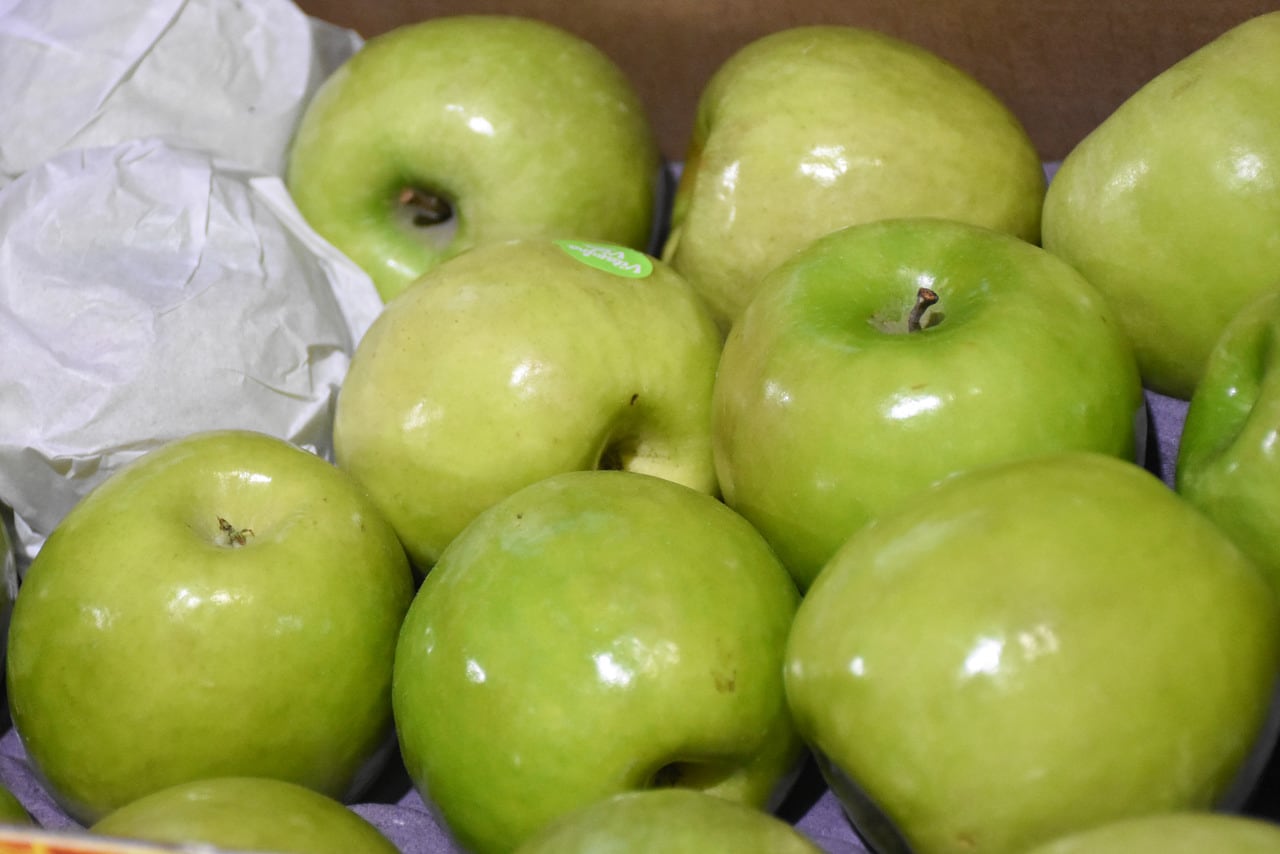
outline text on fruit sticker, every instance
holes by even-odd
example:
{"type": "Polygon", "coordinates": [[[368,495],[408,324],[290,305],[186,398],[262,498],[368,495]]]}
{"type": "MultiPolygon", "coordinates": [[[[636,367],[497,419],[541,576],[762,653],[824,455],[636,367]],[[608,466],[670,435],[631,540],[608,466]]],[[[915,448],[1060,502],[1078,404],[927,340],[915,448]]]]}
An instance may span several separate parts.
{"type": "Polygon", "coordinates": [[[606,243],[566,240],[556,240],[556,244],[567,254],[586,265],[627,278],[645,278],[654,270],[652,260],[644,253],[622,246],[606,243]]]}

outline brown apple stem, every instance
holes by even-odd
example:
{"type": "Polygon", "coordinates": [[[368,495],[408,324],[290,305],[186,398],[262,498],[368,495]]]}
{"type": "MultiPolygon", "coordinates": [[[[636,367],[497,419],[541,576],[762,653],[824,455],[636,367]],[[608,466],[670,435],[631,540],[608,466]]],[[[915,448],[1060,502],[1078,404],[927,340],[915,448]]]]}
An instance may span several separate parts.
{"type": "Polygon", "coordinates": [[[253,535],[253,531],[249,528],[237,529],[223,517],[218,517],[219,530],[222,537],[222,544],[233,547],[241,547],[246,545],[248,537],[253,535]]]}
{"type": "Polygon", "coordinates": [[[925,312],[939,301],[939,295],[931,289],[925,287],[921,287],[917,290],[916,301],[907,319],[907,329],[909,333],[922,331],[921,321],[925,312]]]}
{"type": "Polygon", "coordinates": [[[452,207],[444,198],[415,187],[404,187],[399,194],[398,203],[410,212],[413,225],[421,227],[427,227],[440,224],[449,220],[453,215],[452,207]]]}

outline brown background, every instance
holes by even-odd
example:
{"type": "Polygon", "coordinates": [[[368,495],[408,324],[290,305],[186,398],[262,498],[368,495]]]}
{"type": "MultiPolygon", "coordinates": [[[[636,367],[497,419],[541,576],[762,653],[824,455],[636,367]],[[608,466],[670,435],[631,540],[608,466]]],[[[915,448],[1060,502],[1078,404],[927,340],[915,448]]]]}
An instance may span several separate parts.
{"type": "Polygon", "coordinates": [[[307,0],[299,0],[303,10],[369,37],[398,25],[435,16],[468,12],[497,12],[527,15],[553,22],[597,44],[627,72],[640,91],[667,157],[682,159],[700,89],[718,65],[740,46],[769,32],[798,24],[839,23],[872,27],[918,43],[957,63],[995,91],[1023,121],[1045,160],[1058,160],[1126,97],[1162,69],[1239,22],[1262,12],[1280,10],[1276,0],[939,0],[642,0],[307,0]]]}

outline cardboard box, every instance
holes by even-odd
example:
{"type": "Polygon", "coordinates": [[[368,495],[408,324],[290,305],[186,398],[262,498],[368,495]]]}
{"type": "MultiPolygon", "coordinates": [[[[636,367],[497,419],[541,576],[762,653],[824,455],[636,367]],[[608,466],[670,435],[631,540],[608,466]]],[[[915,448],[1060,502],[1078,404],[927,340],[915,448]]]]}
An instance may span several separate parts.
{"type": "Polygon", "coordinates": [[[927,47],[968,71],[998,94],[1021,119],[1045,160],[1059,160],[1090,130],[1147,80],[1196,48],[1247,18],[1278,8],[1275,0],[1229,0],[1165,2],[1158,0],[1056,0],[1039,3],[1016,0],[905,0],[790,0],[781,3],[756,0],[594,0],[568,3],[557,0],[370,0],[360,4],[336,0],[301,0],[300,6],[313,15],[353,29],[367,38],[404,23],[450,13],[506,13],[527,15],[552,22],[593,42],[620,65],[639,89],[667,158],[682,160],[699,94],[707,79],[730,54],[753,39],[791,25],[838,22],[875,28],[927,47]]]}

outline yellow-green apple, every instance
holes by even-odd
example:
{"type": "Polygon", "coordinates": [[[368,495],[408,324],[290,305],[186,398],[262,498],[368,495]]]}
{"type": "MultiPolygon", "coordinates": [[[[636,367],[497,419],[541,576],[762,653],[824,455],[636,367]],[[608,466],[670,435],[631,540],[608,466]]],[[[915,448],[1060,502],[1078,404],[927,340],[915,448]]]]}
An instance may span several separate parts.
{"type": "Polygon", "coordinates": [[[483,512],[453,541],[424,581],[410,608],[396,652],[393,686],[394,712],[404,766],[424,799],[463,848],[478,853],[510,850],[564,814],[616,793],[653,787],[687,787],[767,810],[776,808],[798,773],[803,750],[789,718],[783,693],[782,654],[799,595],[792,581],[756,530],[713,497],[657,477],[626,471],[563,472],[530,485],[483,512]]]}
{"type": "Polygon", "coordinates": [[[35,823],[30,814],[7,786],[0,785],[0,824],[15,825],[29,825],[35,823]]]}
{"type": "Polygon", "coordinates": [[[391,698],[392,659],[401,621],[413,595],[413,574],[393,531],[351,479],[326,460],[266,434],[232,430],[200,433],[163,445],[113,473],[66,514],[32,562],[15,603],[10,633],[8,688],[13,721],[34,770],[52,798],[72,817],[87,824],[151,791],[213,776],[264,776],[296,782],[338,799],[361,793],[394,749],[391,698]]]}
{"type": "Polygon", "coordinates": [[[920,46],[860,27],[823,25],[789,28],[748,43],[721,66],[702,92],[662,255],[694,284],[724,328],[737,318],[755,291],[759,278],[811,241],[839,227],[891,217],[932,216],[952,218],[1005,231],[1037,243],[1045,180],[1040,157],[1017,118],[990,90],[966,72],[920,46]]]}
{"type": "Polygon", "coordinates": [[[567,240],[529,239],[481,246],[439,265],[386,306],[358,346],[335,408],[335,461],[362,483],[399,535],[419,571],[426,572],[450,541],[482,510],[521,487],[557,472],[603,467],[638,471],[664,477],[704,492],[716,490],[710,431],[710,400],[722,339],[688,282],[660,261],[619,246],[567,240]]]}
{"type": "Polygon", "coordinates": [[[1280,603],[1260,571],[1221,531],[1153,474],[1132,462],[1090,452],[1065,452],[986,466],[939,483],[855,533],[825,567],[799,607],[786,650],[786,689],[795,722],[854,821],[876,845],[896,836],[916,854],[1018,852],[1058,836],[1121,818],[1155,812],[1237,806],[1255,782],[1276,737],[1273,700],[1280,663],[1280,603]]]}
{"type": "Polygon", "coordinates": [[[1109,822],[1101,826],[1073,833],[1035,847],[1024,854],[1206,854],[1211,851],[1226,854],[1274,854],[1280,850],[1280,826],[1257,818],[1219,812],[1199,811],[1176,811],[1140,816],[1109,822]]]}
{"type": "Polygon", "coordinates": [[[1180,437],[1175,476],[1176,490],[1210,517],[1258,563],[1280,590],[1280,335],[1280,279],[1276,288],[1254,298],[1229,322],[1212,351],[1187,409],[1180,437]]]}
{"type": "Polygon", "coordinates": [[[1280,62],[1280,11],[1252,17],[1154,77],[1111,114],[1067,155],[1048,189],[1043,210],[1043,245],[1078,268],[1111,302],[1136,350],[1147,387],[1186,401],[1192,394],[1211,350],[1225,325],[1253,296],[1280,283],[1280,242],[1275,235],[1280,216],[1280,62]]]}
{"type": "Polygon", "coordinates": [[[251,777],[218,777],[177,784],[145,795],[110,812],[88,828],[95,835],[182,846],[212,846],[221,851],[268,851],[280,854],[397,854],[399,849],[371,823],[336,800],[304,786],[278,779],[251,777]]]}
{"type": "Polygon", "coordinates": [[[585,854],[608,851],[612,854],[668,854],[672,852],[737,852],[741,854],[821,854],[821,849],[786,821],[763,810],[700,791],[676,788],[629,791],[608,797],[565,815],[519,846],[515,854],[585,854]]]}
{"type": "Polygon", "coordinates": [[[286,181],[298,207],[314,228],[370,274],[383,298],[389,298],[437,262],[489,241],[538,236],[590,239],[646,248],[654,219],[661,160],[645,110],[634,87],[613,60],[589,42],[547,22],[510,15],[454,15],[407,24],[371,39],[323,84],[305,110],[289,153],[286,181]]]}
{"type": "Polygon", "coordinates": [[[1002,232],[940,219],[902,219],[852,226],[818,239],[767,276],[725,344],[714,389],[713,430],[716,467],[725,500],[761,530],[804,589],[851,532],[938,479],[978,465],[1054,450],[1093,450],[1133,459],[1137,452],[1135,415],[1146,412],[1134,356],[1107,304],[1074,269],[1038,247],[1002,232]]]}

